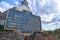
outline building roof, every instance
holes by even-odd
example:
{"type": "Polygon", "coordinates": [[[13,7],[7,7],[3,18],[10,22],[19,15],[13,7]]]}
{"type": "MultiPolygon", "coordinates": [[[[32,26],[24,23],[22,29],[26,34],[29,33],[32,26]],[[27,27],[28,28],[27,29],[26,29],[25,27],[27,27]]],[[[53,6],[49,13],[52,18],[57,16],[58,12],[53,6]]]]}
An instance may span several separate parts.
{"type": "Polygon", "coordinates": [[[22,10],[30,11],[29,7],[25,6],[27,5],[23,5],[20,7],[19,7],[14,8],[18,11],[24,11],[22,10]]]}
{"type": "Polygon", "coordinates": [[[25,10],[26,11],[30,11],[31,12],[29,7],[28,6],[28,2],[25,0],[24,0],[20,3],[23,5],[16,7],[17,12],[18,11],[22,11],[25,10]]]}

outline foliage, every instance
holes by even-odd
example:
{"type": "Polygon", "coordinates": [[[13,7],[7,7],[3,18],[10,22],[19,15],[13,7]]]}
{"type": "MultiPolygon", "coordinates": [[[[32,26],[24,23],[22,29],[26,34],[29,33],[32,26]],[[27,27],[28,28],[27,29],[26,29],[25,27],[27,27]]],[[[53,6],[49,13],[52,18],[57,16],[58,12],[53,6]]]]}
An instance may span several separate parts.
{"type": "Polygon", "coordinates": [[[15,32],[12,30],[5,30],[3,31],[10,32],[15,32]]]}
{"type": "Polygon", "coordinates": [[[4,25],[1,25],[0,23],[0,30],[4,30],[4,25]]]}
{"type": "Polygon", "coordinates": [[[43,32],[44,34],[48,34],[48,32],[44,30],[43,32]]]}
{"type": "Polygon", "coordinates": [[[57,29],[53,32],[56,34],[60,34],[60,29],[57,29]]]}
{"type": "Polygon", "coordinates": [[[13,30],[4,30],[4,25],[1,25],[0,23],[0,31],[2,31],[13,32],[13,30]]]}

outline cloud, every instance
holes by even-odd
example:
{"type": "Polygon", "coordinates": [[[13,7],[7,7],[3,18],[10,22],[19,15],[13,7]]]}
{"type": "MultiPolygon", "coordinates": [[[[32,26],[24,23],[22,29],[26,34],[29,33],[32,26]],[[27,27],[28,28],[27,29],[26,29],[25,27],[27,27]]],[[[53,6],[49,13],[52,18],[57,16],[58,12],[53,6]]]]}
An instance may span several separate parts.
{"type": "MultiPolygon", "coordinates": [[[[3,12],[9,9],[15,7],[13,6],[17,6],[21,4],[16,0],[12,3],[15,5],[11,5],[10,3],[3,1],[0,2],[0,6],[1,4],[0,8],[1,6],[0,11],[3,12]]],[[[12,1],[11,0],[11,2],[12,2],[12,1]]]]}
{"type": "Polygon", "coordinates": [[[8,9],[13,7],[13,6],[6,2],[2,1],[1,4],[2,4],[4,8],[8,9]]]}
{"type": "Polygon", "coordinates": [[[35,15],[36,12],[37,14],[37,8],[38,4],[35,3],[38,3],[37,0],[28,0],[30,1],[27,0],[29,4],[28,6],[29,6],[34,15],[35,15]]]}
{"type": "Polygon", "coordinates": [[[41,16],[42,21],[44,21],[48,22],[52,20],[54,18],[52,16],[54,15],[49,14],[51,15],[44,14],[42,15],[41,16]]]}
{"type": "Polygon", "coordinates": [[[2,1],[0,4],[1,5],[0,10],[2,12],[3,12],[9,9],[15,7],[6,2],[2,1]]]}
{"type": "Polygon", "coordinates": [[[48,27],[56,25],[56,28],[58,26],[57,23],[60,22],[60,1],[58,0],[32,0],[34,1],[30,0],[29,1],[27,0],[29,2],[29,6],[34,14],[35,15],[37,15],[41,17],[42,23],[43,25],[42,26],[45,28],[47,25],[49,25],[48,27]],[[46,26],[44,27],[43,24],[44,25],[46,26]],[[46,24],[46,25],[45,25],[45,24],[46,24]]]}
{"type": "Polygon", "coordinates": [[[39,6],[42,7],[46,4],[46,0],[37,0],[37,1],[39,4],[39,6]],[[40,6],[40,5],[41,5],[42,6],[40,6]]]}
{"type": "Polygon", "coordinates": [[[47,25],[50,25],[48,26],[55,25],[59,25],[59,23],[57,22],[53,22],[47,25]]]}
{"type": "Polygon", "coordinates": [[[55,21],[58,21],[56,19],[60,19],[60,13],[50,13],[50,14],[43,14],[43,15],[41,15],[41,19],[42,19],[42,21],[50,22],[55,19],[55,21]],[[55,18],[57,18],[55,19],[55,18]]]}
{"type": "Polygon", "coordinates": [[[55,3],[58,5],[56,7],[58,12],[60,12],[60,0],[55,0],[55,3]]]}
{"type": "Polygon", "coordinates": [[[0,7],[0,12],[4,12],[5,10],[5,8],[0,7]]]}
{"type": "Polygon", "coordinates": [[[16,0],[14,2],[15,6],[17,6],[22,5],[16,0]]]}
{"type": "MultiPolygon", "coordinates": [[[[45,28],[45,27],[48,29],[52,25],[53,26],[56,25],[56,26],[59,26],[57,25],[58,22],[60,24],[60,0],[27,0],[28,1],[29,5],[28,5],[35,16],[36,15],[41,17],[41,20],[42,20],[42,24],[44,24],[42,25],[43,26],[45,28]],[[43,26],[43,25],[45,25],[45,26],[43,26]],[[50,25],[48,26],[48,25],[50,25]],[[46,27],[47,26],[47,27],[46,27]],[[48,27],[48,28],[47,27],[48,27]]],[[[5,9],[8,9],[12,7],[12,5],[10,5],[11,3],[9,4],[5,2],[0,3],[3,5],[0,7],[0,11],[2,11],[2,7],[5,10],[5,9]],[[5,5],[7,5],[6,7],[5,5]]],[[[15,1],[13,0],[13,3],[12,3],[14,6],[18,6],[20,4],[18,0],[16,0],[15,1]]],[[[12,1],[12,0],[11,0],[12,1]]],[[[51,28],[52,28],[52,27],[51,28]]]]}
{"type": "Polygon", "coordinates": [[[52,23],[54,22],[47,24],[42,24],[42,29],[45,30],[56,30],[54,29],[60,28],[59,25],[59,23],[57,22],[52,23]]]}

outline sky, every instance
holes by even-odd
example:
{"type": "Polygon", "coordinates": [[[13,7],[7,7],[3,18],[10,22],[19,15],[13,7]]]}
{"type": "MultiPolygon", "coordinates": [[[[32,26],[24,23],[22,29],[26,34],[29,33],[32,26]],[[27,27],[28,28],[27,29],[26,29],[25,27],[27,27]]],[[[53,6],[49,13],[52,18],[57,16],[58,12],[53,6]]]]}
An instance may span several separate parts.
{"type": "MultiPolygon", "coordinates": [[[[26,1],[30,4],[28,5],[33,14],[33,15],[40,16],[41,17],[42,27],[43,30],[53,30],[59,28],[60,28],[60,0],[28,0],[26,1]]],[[[23,0],[1,0],[0,5],[0,11],[3,12],[9,9],[17,6],[21,6],[21,1],[23,0]]]]}

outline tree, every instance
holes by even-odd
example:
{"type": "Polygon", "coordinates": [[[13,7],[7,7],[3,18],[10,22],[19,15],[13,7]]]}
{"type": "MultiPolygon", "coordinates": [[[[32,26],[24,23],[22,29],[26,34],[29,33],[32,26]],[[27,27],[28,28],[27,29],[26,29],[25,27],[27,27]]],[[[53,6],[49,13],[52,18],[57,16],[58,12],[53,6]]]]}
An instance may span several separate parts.
{"type": "Polygon", "coordinates": [[[53,32],[56,34],[60,34],[60,29],[57,29],[53,32]]]}
{"type": "Polygon", "coordinates": [[[1,25],[0,23],[0,30],[4,30],[4,25],[1,25]]]}
{"type": "Polygon", "coordinates": [[[60,40],[60,29],[56,29],[54,32],[58,37],[60,40]]]}

